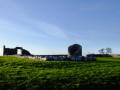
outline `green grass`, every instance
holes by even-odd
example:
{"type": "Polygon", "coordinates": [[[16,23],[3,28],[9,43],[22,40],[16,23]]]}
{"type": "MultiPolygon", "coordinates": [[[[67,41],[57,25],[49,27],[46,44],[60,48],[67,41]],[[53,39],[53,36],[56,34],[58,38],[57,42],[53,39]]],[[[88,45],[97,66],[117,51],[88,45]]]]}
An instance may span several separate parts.
{"type": "Polygon", "coordinates": [[[75,89],[75,90],[79,89],[92,88],[111,88],[109,89],[119,88],[120,86],[120,59],[112,58],[97,58],[97,61],[85,62],[64,61],[41,61],[27,60],[19,58],[11,57],[0,57],[0,90],[23,90],[21,89],[28,90],[52,90],[59,90],[57,89],[64,90],[70,90],[75,89]]]}

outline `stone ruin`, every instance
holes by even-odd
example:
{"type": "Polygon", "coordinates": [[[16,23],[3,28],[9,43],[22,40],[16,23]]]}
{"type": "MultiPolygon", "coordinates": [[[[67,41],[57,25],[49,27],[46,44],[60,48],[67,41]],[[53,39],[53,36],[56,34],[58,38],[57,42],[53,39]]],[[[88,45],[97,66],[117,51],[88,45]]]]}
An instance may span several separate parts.
{"type": "Polygon", "coordinates": [[[28,51],[22,48],[23,47],[10,48],[6,48],[4,44],[3,50],[3,54],[4,56],[7,55],[16,55],[27,56],[31,56],[32,54],[28,51]],[[18,51],[20,51],[19,53],[18,55],[18,51]]]}
{"type": "Polygon", "coordinates": [[[4,45],[3,49],[3,53],[4,57],[6,55],[14,55],[18,57],[18,56],[22,58],[33,59],[33,60],[48,61],[58,61],[56,60],[65,61],[96,61],[96,58],[92,56],[91,55],[86,57],[84,56],[82,56],[82,46],[78,44],[74,44],[68,47],[68,55],[61,55],[63,54],[59,55],[33,55],[28,51],[22,48],[23,47],[10,48],[6,48],[4,45]],[[17,52],[20,50],[20,53],[17,52]]]}
{"type": "Polygon", "coordinates": [[[78,57],[82,56],[82,46],[78,44],[74,44],[68,47],[68,57],[78,57]]]}

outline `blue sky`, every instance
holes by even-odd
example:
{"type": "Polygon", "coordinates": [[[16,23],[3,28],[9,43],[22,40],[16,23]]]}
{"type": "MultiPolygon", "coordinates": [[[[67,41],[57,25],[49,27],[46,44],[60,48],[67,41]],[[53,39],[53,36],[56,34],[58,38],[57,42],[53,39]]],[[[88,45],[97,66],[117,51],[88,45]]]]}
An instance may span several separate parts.
{"type": "Polygon", "coordinates": [[[0,0],[0,54],[2,54],[2,49],[3,45],[13,48],[17,46],[20,46],[31,51],[32,54],[66,54],[67,52],[67,47],[72,44],[77,43],[82,45],[83,47],[83,53],[84,55],[88,53],[97,53],[99,49],[104,48],[110,47],[113,49],[113,53],[120,53],[120,44],[119,40],[120,36],[120,0],[0,0]]]}

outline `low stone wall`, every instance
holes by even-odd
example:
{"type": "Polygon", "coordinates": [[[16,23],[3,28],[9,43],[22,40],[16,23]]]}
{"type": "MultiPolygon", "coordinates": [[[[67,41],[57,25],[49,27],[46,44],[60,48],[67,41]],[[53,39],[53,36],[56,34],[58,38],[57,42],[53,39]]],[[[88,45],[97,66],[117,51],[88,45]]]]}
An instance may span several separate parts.
{"type": "Polygon", "coordinates": [[[83,57],[85,56],[77,57],[55,57],[57,56],[53,57],[51,56],[47,57],[33,56],[23,56],[13,55],[9,55],[9,56],[23,58],[33,60],[46,61],[96,61],[96,58],[94,57],[83,57]]]}

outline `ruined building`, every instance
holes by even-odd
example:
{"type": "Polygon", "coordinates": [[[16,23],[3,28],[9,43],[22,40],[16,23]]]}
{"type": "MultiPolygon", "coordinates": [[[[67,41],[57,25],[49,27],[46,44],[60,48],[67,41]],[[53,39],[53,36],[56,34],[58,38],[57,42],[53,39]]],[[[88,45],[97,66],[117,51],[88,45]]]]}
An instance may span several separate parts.
{"type": "Polygon", "coordinates": [[[26,50],[21,47],[11,48],[6,48],[4,45],[3,48],[3,55],[19,55],[28,56],[33,55],[28,51],[26,50]]]}
{"type": "Polygon", "coordinates": [[[82,46],[78,44],[74,44],[68,47],[68,56],[71,57],[77,57],[82,56],[82,46]]]}

